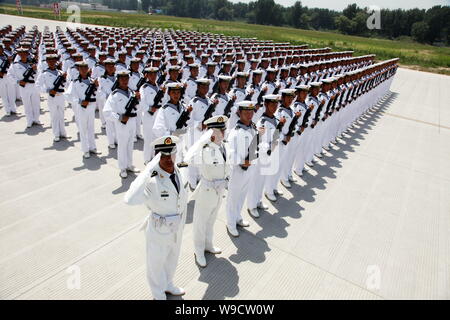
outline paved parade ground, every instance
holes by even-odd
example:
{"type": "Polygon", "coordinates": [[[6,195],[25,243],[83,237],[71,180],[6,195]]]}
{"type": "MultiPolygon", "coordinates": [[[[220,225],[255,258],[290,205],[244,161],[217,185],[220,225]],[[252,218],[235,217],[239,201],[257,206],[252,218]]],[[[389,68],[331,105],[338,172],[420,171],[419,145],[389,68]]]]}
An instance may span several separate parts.
{"type": "MultiPolygon", "coordinates": [[[[224,206],[220,211],[215,230],[216,243],[224,252],[218,256],[207,255],[208,266],[201,270],[194,262],[192,231],[192,211],[194,203],[190,203],[175,284],[187,289],[184,299],[450,299],[450,77],[399,68],[392,85],[390,96],[381,103],[338,145],[331,150],[289,190],[279,186],[285,195],[275,205],[264,200],[271,208],[258,219],[252,219],[246,212],[242,215],[252,223],[238,238],[230,238],[226,231],[224,206]]],[[[123,202],[123,196],[135,176],[122,180],[119,176],[115,150],[108,150],[106,137],[96,120],[97,146],[102,155],[83,160],[71,109],[67,109],[66,118],[69,140],[53,143],[46,100],[42,100],[42,127],[27,129],[22,106],[18,109],[20,116],[4,117],[4,109],[0,112],[0,299],[152,299],[145,275],[145,250],[144,233],[138,230],[146,214],[144,207],[128,207],[123,202]],[[80,277],[79,288],[76,279],[78,273],[80,277]]],[[[45,21],[0,15],[3,24],[39,24],[40,29],[46,25],[45,21]]],[[[140,140],[135,146],[135,165],[143,169],[143,144],[140,140]]]]}

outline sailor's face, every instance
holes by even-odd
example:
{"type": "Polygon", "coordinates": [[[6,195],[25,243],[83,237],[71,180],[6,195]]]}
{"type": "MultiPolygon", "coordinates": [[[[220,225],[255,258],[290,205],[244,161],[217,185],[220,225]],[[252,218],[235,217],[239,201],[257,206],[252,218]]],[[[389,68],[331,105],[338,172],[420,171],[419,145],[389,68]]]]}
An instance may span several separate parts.
{"type": "Polygon", "coordinates": [[[56,60],[54,59],[49,59],[51,60],[47,60],[47,63],[50,69],[53,69],[54,68],[56,64],[56,60]]]}
{"type": "Polygon", "coordinates": [[[86,77],[89,70],[90,69],[86,66],[82,66],[78,68],[79,70],[79,72],[82,77],[86,77]]]}
{"type": "Polygon", "coordinates": [[[160,161],[160,165],[162,169],[170,173],[172,173],[173,172],[175,168],[174,169],[175,164],[176,154],[167,155],[163,154],[161,154],[160,161]]]}
{"type": "Polygon", "coordinates": [[[252,119],[254,115],[254,110],[240,110],[239,113],[241,121],[245,123],[251,122],[252,119]]]}
{"type": "Polygon", "coordinates": [[[291,105],[294,99],[294,97],[292,96],[283,96],[282,98],[283,104],[287,107],[291,105]]]}
{"type": "Polygon", "coordinates": [[[148,74],[147,72],[147,78],[150,82],[155,83],[157,78],[157,73],[153,72],[149,72],[148,74]]]}
{"type": "Polygon", "coordinates": [[[248,80],[244,77],[239,77],[237,78],[238,82],[238,85],[241,87],[245,85],[246,84],[246,80],[248,80]]]}
{"type": "Polygon", "coordinates": [[[106,63],[105,68],[108,74],[110,74],[110,75],[115,73],[115,66],[112,64],[107,64],[106,63]]]}
{"type": "Polygon", "coordinates": [[[171,99],[174,103],[178,103],[181,97],[181,90],[170,90],[169,95],[171,99]]]}
{"type": "Polygon", "coordinates": [[[118,78],[119,84],[119,86],[123,88],[128,87],[129,79],[129,77],[127,76],[122,76],[118,78]]]}
{"type": "Polygon", "coordinates": [[[197,77],[199,73],[199,69],[197,68],[193,68],[192,67],[191,72],[192,77],[196,78],[197,77]]]}
{"type": "Polygon", "coordinates": [[[300,100],[303,101],[306,99],[308,92],[306,91],[302,91],[304,90],[300,91],[298,95],[300,100]]]}
{"type": "Polygon", "coordinates": [[[278,103],[274,101],[267,101],[265,104],[266,108],[266,112],[270,115],[272,115],[276,112],[278,105],[278,103]]]}
{"type": "Polygon", "coordinates": [[[221,81],[220,83],[220,87],[222,91],[227,91],[229,86],[229,82],[225,81],[221,81]]]}
{"type": "Polygon", "coordinates": [[[208,93],[209,89],[209,85],[203,84],[199,84],[197,88],[198,88],[198,91],[200,95],[206,95],[208,93]]]}

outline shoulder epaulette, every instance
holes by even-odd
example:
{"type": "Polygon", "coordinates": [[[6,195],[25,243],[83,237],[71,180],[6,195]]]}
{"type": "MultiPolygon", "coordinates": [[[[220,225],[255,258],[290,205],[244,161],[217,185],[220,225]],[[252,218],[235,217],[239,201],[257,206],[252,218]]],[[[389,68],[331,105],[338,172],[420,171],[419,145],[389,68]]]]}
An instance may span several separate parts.
{"type": "Polygon", "coordinates": [[[157,171],[153,171],[151,175],[151,177],[157,176],[158,174],[158,172],[157,171]]]}

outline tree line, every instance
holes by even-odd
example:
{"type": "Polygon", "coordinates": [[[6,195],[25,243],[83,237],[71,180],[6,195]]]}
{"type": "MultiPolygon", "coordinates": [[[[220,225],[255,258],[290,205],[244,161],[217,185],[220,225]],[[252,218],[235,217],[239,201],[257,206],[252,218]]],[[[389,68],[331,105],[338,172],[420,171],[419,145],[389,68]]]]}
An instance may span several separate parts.
{"type": "MultiPolygon", "coordinates": [[[[429,9],[398,9],[392,10],[383,8],[380,13],[381,23],[381,29],[375,29],[371,30],[367,28],[367,20],[372,14],[368,8],[362,8],[355,4],[348,5],[342,12],[321,8],[310,8],[302,5],[301,1],[297,1],[294,5],[287,7],[278,4],[273,0],[258,0],[247,3],[233,3],[227,0],[142,0],[142,10],[147,11],[157,9],[161,10],[164,14],[182,17],[201,18],[223,20],[236,20],[256,24],[280,26],[290,26],[296,28],[327,31],[336,30],[344,34],[373,37],[380,37],[395,39],[403,36],[410,37],[416,41],[429,44],[440,43],[446,45],[450,45],[450,6],[435,6],[429,9]]],[[[122,0],[103,0],[105,4],[109,2],[122,0]]]]}
{"type": "MultiPolygon", "coordinates": [[[[435,6],[429,9],[398,9],[392,10],[383,8],[380,13],[381,21],[381,28],[371,30],[367,29],[367,20],[372,13],[356,4],[348,5],[342,12],[321,8],[310,8],[302,5],[301,1],[297,1],[294,5],[287,7],[278,4],[273,0],[257,0],[246,3],[233,3],[227,0],[140,0],[95,0],[112,8],[122,10],[141,10],[147,12],[153,12],[160,9],[163,14],[174,16],[247,22],[254,24],[281,26],[288,26],[303,29],[331,31],[338,31],[344,34],[371,37],[379,37],[391,39],[396,39],[400,37],[410,37],[414,40],[422,43],[450,45],[450,6],[435,6]]],[[[55,0],[22,0],[23,4],[51,3],[55,0]]],[[[5,0],[9,3],[14,0],[5,0]]],[[[81,2],[89,2],[86,0],[81,0],[81,2]]]]}

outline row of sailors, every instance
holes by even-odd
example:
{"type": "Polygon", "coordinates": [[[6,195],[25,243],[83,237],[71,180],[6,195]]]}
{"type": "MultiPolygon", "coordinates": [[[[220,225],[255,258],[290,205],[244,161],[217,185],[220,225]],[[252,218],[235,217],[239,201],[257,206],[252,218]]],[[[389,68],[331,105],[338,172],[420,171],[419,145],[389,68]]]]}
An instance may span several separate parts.
{"type": "MultiPolygon", "coordinates": [[[[166,299],[167,295],[184,295],[184,289],[175,286],[173,281],[182,240],[188,200],[195,200],[193,227],[195,263],[202,268],[207,266],[206,254],[220,254],[222,250],[214,245],[214,225],[219,209],[226,200],[227,230],[232,237],[239,237],[239,227],[248,227],[249,223],[241,216],[242,208],[246,203],[248,213],[255,219],[260,216],[259,210],[268,210],[263,201],[263,195],[273,203],[283,194],[278,188],[279,181],[285,188],[292,188],[290,183],[295,182],[292,171],[301,178],[305,165],[312,166],[332,144],[340,144],[342,135],[367,111],[386,95],[396,71],[396,59],[345,76],[304,85],[299,85],[294,89],[282,89],[278,95],[270,94],[264,95],[262,100],[264,111],[255,124],[253,120],[257,107],[257,102],[245,100],[237,103],[238,122],[233,126],[229,126],[229,118],[225,115],[216,115],[199,122],[194,109],[182,109],[192,114],[193,127],[200,134],[188,147],[185,155],[179,152],[184,146],[182,129],[175,126],[152,143],[156,155],[131,185],[124,199],[128,205],[143,205],[150,211],[143,228],[146,234],[147,277],[154,299],[166,299]],[[189,172],[196,171],[198,184],[190,198],[188,197],[190,180],[176,164],[180,159],[187,163],[189,172]]],[[[173,83],[169,88],[170,104],[179,107],[180,87],[173,83]]],[[[199,88],[205,87],[200,93],[203,97],[207,90],[206,81],[199,83],[199,88]]]]}
{"type": "MultiPolygon", "coordinates": [[[[114,148],[117,141],[115,130],[111,122],[104,115],[103,108],[117,81],[115,74],[126,69],[116,67],[117,65],[113,60],[103,59],[91,70],[88,63],[81,61],[81,54],[75,54],[74,58],[78,61],[70,68],[68,73],[58,70],[56,62],[58,56],[51,54],[46,56],[46,70],[37,73],[37,84],[34,86],[34,73],[24,82],[25,76],[32,70],[36,71],[37,67],[29,62],[28,50],[18,48],[17,52],[20,60],[13,64],[8,73],[10,81],[3,88],[18,87],[23,101],[27,118],[27,127],[31,127],[35,123],[39,123],[39,92],[36,87],[42,92],[47,93],[55,83],[57,78],[61,80],[57,89],[58,102],[54,106],[49,102],[49,107],[52,116],[53,130],[56,142],[66,136],[63,124],[64,114],[64,92],[67,101],[72,104],[72,84],[78,84],[80,76],[79,70],[80,66],[88,67],[88,79],[99,88],[92,93],[91,99],[95,99],[103,127],[106,131],[110,148],[114,148]],[[51,61],[51,69],[47,61],[51,61]]],[[[294,67],[281,69],[279,81],[275,81],[279,70],[271,68],[264,70],[253,70],[251,81],[247,72],[237,72],[235,77],[221,75],[215,82],[210,79],[198,79],[199,66],[192,63],[189,67],[190,75],[184,85],[184,103],[203,101],[199,99],[193,101],[198,90],[198,83],[208,82],[209,86],[207,95],[218,102],[216,114],[224,111],[231,100],[237,103],[246,99],[259,101],[260,105],[262,95],[276,93],[283,89],[292,88],[299,84],[306,84],[313,80],[319,80],[323,77],[311,71],[309,75],[303,67],[297,77],[298,69],[294,67]],[[235,87],[229,92],[229,84],[235,80],[235,87]],[[264,71],[267,79],[261,83],[264,71]]],[[[168,67],[169,78],[159,87],[158,82],[163,76],[157,67],[146,68],[144,73],[149,73],[152,80],[145,79],[138,70],[140,63],[139,58],[134,58],[130,63],[130,87],[132,91],[138,91],[145,82],[151,82],[141,89],[152,91],[155,96],[159,94],[159,100],[155,108],[165,105],[169,98],[167,94],[163,92],[167,84],[178,82],[180,78],[180,68],[177,64],[168,67]],[[155,82],[155,73],[158,80],[155,82]]],[[[144,138],[148,141],[161,134],[161,130],[152,130],[151,126],[143,124],[143,106],[150,106],[150,99],[139,104],[136,131],[137,138],[144,138]],[[144,125],[144,135],[140,134],[144,125]]],[[[84,126],[88,132],[82,135],[82,148],[85,157],[89,157],[90,152],[96,152],[92,122],[95,116],[94,114],[89,117],[89,125],[84,126]]],[[[8,99],[8,92],[13,90],[3,90],[2,96],[7,114],[15,111],[15,104],[13,99],[8,99]]],[[[231,116],[230,123],[232,127],[237,121],[236,114],[230,108],[226,110],[226,115],[231,116]]],[[[150,160],[152,152],[147,146],[144,153],[146,163],[150,160]]],[[[262,114],[263,108],[255,114],[254,122],[262,114]]],[[[74,106],[75,118],[78,124],[78,114],[74,106]]],[[[213,72],[214,63],[210,63],[211,68],[207,72],[213,72]]],[[[127,175],[122,171],[122,177],[127,175]]],[[[148,94],[144,97],[152,96],[148,94]]]]}

